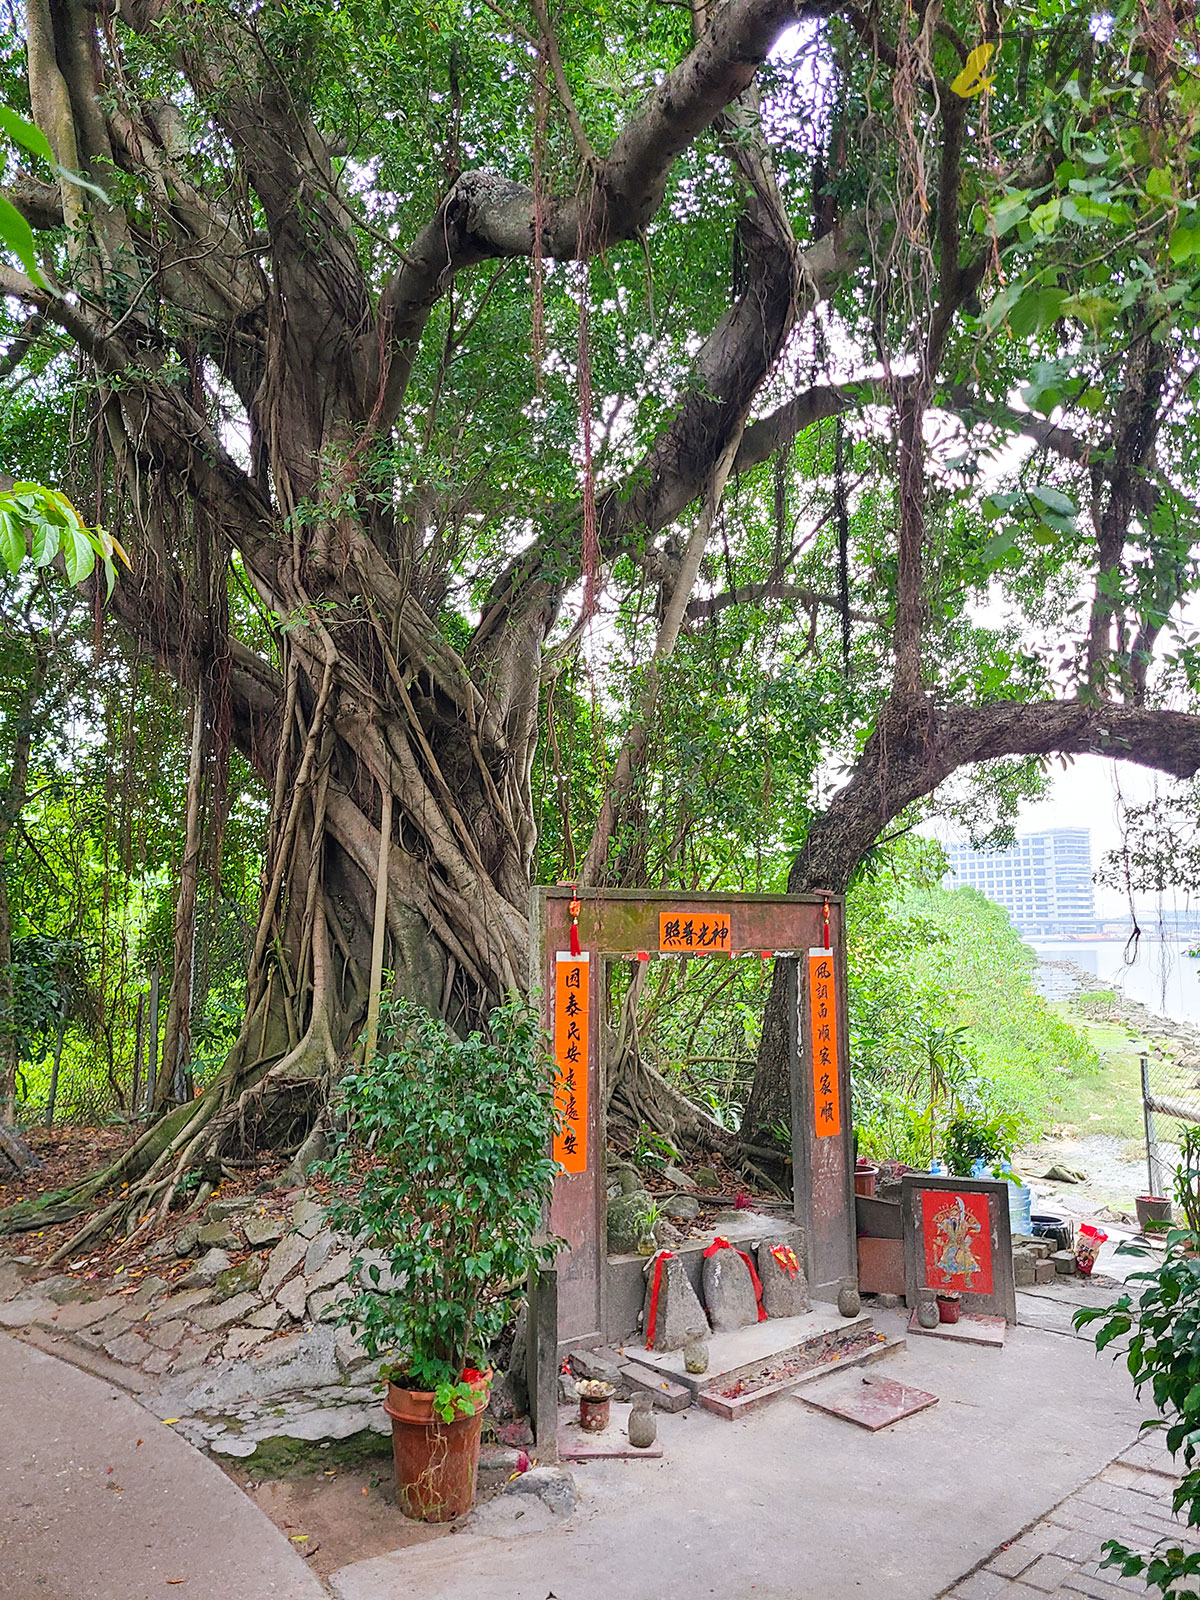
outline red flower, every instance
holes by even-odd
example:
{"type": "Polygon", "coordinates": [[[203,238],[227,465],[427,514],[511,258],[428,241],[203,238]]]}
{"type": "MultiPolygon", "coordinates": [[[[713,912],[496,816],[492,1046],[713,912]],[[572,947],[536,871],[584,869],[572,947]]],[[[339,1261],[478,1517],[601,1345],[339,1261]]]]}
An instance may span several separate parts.
{"type": "Polygon", "coordinates": [[[482,1376],[480,1371],[472,1367],[465,1367],[462,1373],[462,1377],[461,1381],[468,1383],[477,1382],[482,1376]]]}

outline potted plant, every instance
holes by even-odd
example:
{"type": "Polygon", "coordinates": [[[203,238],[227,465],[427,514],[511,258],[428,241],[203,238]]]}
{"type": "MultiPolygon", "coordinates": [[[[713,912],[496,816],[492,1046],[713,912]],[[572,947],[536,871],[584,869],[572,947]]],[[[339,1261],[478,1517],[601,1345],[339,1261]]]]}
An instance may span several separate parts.
{"type": "Polygon", "coordinates": [[[1175,1198],[1190,1240],[1180,1241],[1182,1247],[1194,1254],[1200,1249],[1200,1127],[1184,1124],[1180,1140],[1180,1156],[1174,1182],[1175,1198]]]}
{"type": "Polygon", "coordinates": [[[556,1168],[550,1153],[554,1124],[553,1071],[537,1016],[517,998],[492,1012],[485,1030],[457,1040],[444,1023],[409,1002],[394,1003],[384,1015],[381,1053],[349,1073],[342,1083],[343,1130],[323,1171],[335,1184],[329,1222],[384,1258],[355,1268],[359,1289],[341,1314],[369,1354],[381,1360],[392,1427],[399,1503],[408,1516],[428,1521],[447,1521],[467,1510],[474,1497],[482,1418],[489,1387],[488,1353],[533,1265],[553,1259],[557,1243],[540,1234],[556,1168]]]}

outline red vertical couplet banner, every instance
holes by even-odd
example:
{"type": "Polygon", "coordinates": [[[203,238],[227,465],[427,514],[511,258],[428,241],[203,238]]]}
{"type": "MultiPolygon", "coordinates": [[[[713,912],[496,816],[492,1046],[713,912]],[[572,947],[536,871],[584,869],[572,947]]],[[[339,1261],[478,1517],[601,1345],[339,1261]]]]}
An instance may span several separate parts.
{"type": "Polygon", "coordinates": [[[553,1154],[567,1174],[579,1174],[587,1171],[588,1159],[589,997],[590,968],[588,953],[577,956],[561,951],[556,954],[554,1032],[554,1049],[557,1068],[555,1100],[558,1117],[553,1154]]]}
{"type": "Polygon", "coordinates": [[[837,1040],[836,991],[832,950],[814,948],[809,950],[809,988],[814,1104],[814,1128],[817,1138],[836,1136],[841,1133],[841,1116],[837,1040]]]}

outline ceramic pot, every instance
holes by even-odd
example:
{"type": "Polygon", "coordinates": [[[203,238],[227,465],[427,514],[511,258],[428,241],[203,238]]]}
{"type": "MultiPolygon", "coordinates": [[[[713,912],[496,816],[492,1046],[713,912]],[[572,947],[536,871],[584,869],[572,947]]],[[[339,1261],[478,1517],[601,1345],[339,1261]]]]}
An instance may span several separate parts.
{"type": "Polygon", "coordinates": [[[602,1380],[584,1380],[579,1384],[580,1406],[580,1426],[584,1431],[601,1432],[609,1426],[611,1401],[615,1386],[602,1380]]]}
{"type": "Polygon", "coordinates": [[[634,1402],[629,1418],[627,1431],[630,1444],[635,1448],[644,1449],[654,1444],[656,1437],[656,1420],[649,1398],[643,1398],[634,1402]]]}
{"type": "Polygon", "coordinates": [[[859,1196],[866,1197],[874,1197],[876,1185],[879,1174],[879,1168],[873,1164],[861,1163],[856,1168],[854,1174],[854,1193],[859,1196]]]}
{"type": "Polygon", "coordinates": [[[405,1515],[415,1520],[444,1523],[464,1514],[473,1503],[479,1459],[483,1410],[487,1402],[492,1376],[490,1369],[469,1382],[475,1396],[475,1412],[470,1415],[459,1413],[447,1424],[434,1414],[432,1392],[408,1390],[389,1383],[384,1408],[391,1421],[398,1504],[405,1515]]]}
{"type": "Polygon", "coordinates": [[[946,1324],[953,1324],[959,1321],[961,1310],[960,1294],[956,1291],[939,1291],[936,1295],[936,1300],[939,1322],[946,1324]]]}
{"type": "Polygon", "coordinates": [[[923,1288],[917,1291],[916,1315],[918,1326],[927,1330],[937,1326],[940,1320],[938,1304],[933,1289],[923,1288]]]}
{"type": "Polygon", "coordinates": [[[1139,1225],[1144,1232],[1148,1222],[1170,1222],[1172,1217],[1172,1207],[1169,1198],[1149,1195],[1141,1195],[1136,1197],[1135,1203],[1139,1225]]]}

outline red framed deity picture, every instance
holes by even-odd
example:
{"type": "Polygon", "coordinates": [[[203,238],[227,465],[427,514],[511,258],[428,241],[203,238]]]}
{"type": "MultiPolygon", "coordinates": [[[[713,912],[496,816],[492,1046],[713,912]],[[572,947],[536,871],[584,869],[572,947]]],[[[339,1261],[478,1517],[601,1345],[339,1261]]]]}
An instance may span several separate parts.
{"type": "Polygon", "coordinates": [[[926,1286],[960,1293],[964,1312],[1004,1317],[1010,1323],[1017,1321],[1007,1184],[1003,1181],[935,1176],[911,1172],[903,1176],[902,1197],[906,1298],[910,1308],[916,1305],[916,1289],[926,1286]]]}

